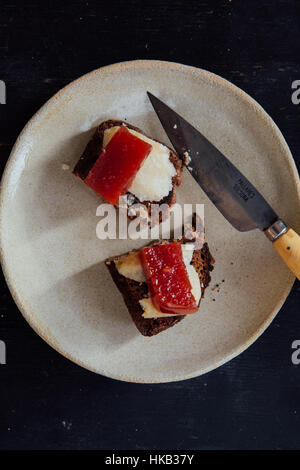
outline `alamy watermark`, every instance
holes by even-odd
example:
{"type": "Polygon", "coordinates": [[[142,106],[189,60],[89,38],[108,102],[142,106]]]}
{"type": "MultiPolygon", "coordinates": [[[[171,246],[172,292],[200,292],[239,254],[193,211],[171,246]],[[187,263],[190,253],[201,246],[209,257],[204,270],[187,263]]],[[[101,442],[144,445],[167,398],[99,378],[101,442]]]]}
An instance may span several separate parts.
{"type": "Polygon", "coordinates": [[[0,104],[6,104],[6,85],[4,81],[0,80],[0,104]]]}
{"type": "Polygon", "coordinates": [[[300,80],[294,80],[292,83],[291,88],[296,91],[294,91],[291,96],[292,103],[296,105],[300,104],[300,80]]]}
{"type": "Polygon", "coordinates": [[[299,365],[300,363],[300,340],[294,340],[291,346],[291,348],[295,350],[292,354],[291,359],[292,363],[295,365],[299,365]]]}
{"type": "Polygon", "coordinates": [[[6,364],[6,345],[4,341],[0,340],[0,365],[6,364]]]}
{"type": "Polygon", "coordinates": [[[175,204],[171,207],[167,204],[151,204],[145,205],[141,203],[133,204],[128,204],[128,200],[127,196],[122,196],[119,200],[118,210],[110,204],[101,204],[97,207],[96,216],[101,217],[96,227],[96,237],[102,240],[107,239],[118,239],[122,240],[129,239],[133,240],[144,239],[178,239],[182,237],[189,239],[195,238],[195,231],[198,235],[198,240],[203,242],[201,235],[202,233],[204,238],[204,204],[175,204]]]}

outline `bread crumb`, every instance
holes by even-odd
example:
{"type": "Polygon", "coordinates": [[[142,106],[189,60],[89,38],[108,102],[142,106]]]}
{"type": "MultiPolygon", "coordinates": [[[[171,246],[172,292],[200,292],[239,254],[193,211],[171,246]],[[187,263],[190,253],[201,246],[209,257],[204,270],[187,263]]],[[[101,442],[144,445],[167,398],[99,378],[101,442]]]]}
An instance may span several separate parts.
{"type": "Polygon", "coordinates": [[[189,151],[186,151],[183,153],[184,157],[184,162],[187,167],[191,161],[191,158],[188,152],[189,151]]]}
{"type": "Polygon", "coordinates": [[[62,426],[68,430],[70,430],[72,426],[72,422],[62,421],[62,426]]]}

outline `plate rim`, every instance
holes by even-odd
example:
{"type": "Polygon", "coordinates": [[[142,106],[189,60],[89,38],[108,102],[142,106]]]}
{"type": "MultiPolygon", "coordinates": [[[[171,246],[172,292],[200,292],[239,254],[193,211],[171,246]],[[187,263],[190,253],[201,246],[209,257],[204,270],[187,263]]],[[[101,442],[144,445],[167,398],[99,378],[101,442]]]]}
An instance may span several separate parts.
{"type": "MultiPolygon", "coordinates": [[[[300,210],[300,184],[298,171],[290,149],[280,130],[271,117],[258,102],[244,91],[226,79],[214,73],[201,68],[176,62],[147,59],[139,59],[110,64],[93,70],[72,81],[57,92],[42,105],[24,126],[11,150],[2,175],[0,187],[0,235],[4,224],[3,212],[6,190],[9,184],[10,174],[15,164],[18,160],[18,152],[22,139],[30,129],[33,128],[43,114],[49,111],[49,107],[53,106],[62,95],[69,91],[75,86],[89,78],[98,74],[125,69],[144,67],[164,67],[168,69],[173,68],[178,70],[205,76],[209,80],[219,85],[229,88],[249,104],[256,109],[261,118],[273,129],[283,150],[296,190],[298,198],[298,205],[300,210]]],[[[66,351],[57,343],[54,337],[49,337],[31,316],[29,311],[26,307],[26,302],[13,286],[13,273],[10,273],[8,260],[5,256],[5,251],[3,245],[2,236],[0,236],[0,259],[5,280],[15,303],[26,321],[37,334],[52,348],[74,363],[88,370],[112,379],[128,382],[149,384],[175,382],[194,378],[205,374],[228,362],[243,352],[259,338],[272,322],[283,305],[293,286],[295,278],[288,282],[279,300],[274,308],[256,331],[242,344],[234,348],[226,355],[219,359],[214,361],[208,366],[194,371],[188,374],[181,374],[177,376],[149,380],[145,379],[129,377],[111,373],[101,368],[94,368],[66,351]]]]}

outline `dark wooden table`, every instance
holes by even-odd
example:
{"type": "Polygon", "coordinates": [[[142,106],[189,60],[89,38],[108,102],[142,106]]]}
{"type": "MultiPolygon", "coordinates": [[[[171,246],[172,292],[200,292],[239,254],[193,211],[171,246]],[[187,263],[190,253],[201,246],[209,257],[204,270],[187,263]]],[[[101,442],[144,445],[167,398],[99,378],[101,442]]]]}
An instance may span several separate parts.
{"type": "MultiPolygon", "coordinates": [[[[236,359],[205,376],[173,384],[149,385],[130,384],[111,380],[87,371],[65,359],[40,339],[28,325],[19,312],[2,277],[0,288],[0,339],[5,341],[7,348],[7,365],[0,365],[0,449],[41,449],[247,449],[300,448],[300,366],[293,365],[291,358],[293,341],[300,338],[299,317],[300,283],[296,283],[284,306],[272,324],[257,342],[236,359]]],[[[0,6],[0,79],[5,81],[7,88],[7,104],[0,106],[0,165],[4,168],[14,141],[27,121],[38,108],[59,89],[80,75],[106,64],[138,58],[170,60],[200,67],[216,73],[236,84],[256,99],[277,123],[289,145],[299,168],[300,160],[299,106],[291,103],[292,82],[300,79],[299,50],[299,1],[246,1],[157,0],[62,1],[16,1],[2,0],[0,6]]]]}

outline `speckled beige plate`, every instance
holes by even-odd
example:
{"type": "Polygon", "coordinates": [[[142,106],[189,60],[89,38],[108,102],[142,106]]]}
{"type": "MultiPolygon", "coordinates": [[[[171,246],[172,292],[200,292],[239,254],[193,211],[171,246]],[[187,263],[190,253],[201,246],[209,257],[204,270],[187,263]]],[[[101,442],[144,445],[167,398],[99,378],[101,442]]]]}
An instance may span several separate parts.
{"type": "Polygon", "coordinates": [[[294,279],[263,234],[258,231],[240,233],[232,228],[206,197],[189,174],[185,173],[182,186],[178,192],[178,201],[204,203],[207,240],[216,261],[211,287],[220,282],[219,290],[208,289],[199,314],[186,318],[183,322],[153,338],[145,338],[138,333],[115,286],[103,263],[103,259],[142,245],[142,241],[101,241],[96,238],[96,208],[100,202],[99,197],[72,175],[71,171],[97,124],[109,118],[125,119],[144,130],[148,134],[163,141],[168,142],[146,96],[147,88],[167,102],[197,127],[233,161],[254,183],[275,209],[298,233],[300,218],[298,176],[288,147],[276,125],[258,104],[242,91],[223,79],[206,71],[173,63],[154,61],[136,61],[113,65],[97,70],[70,84],[47,102],[26,126],[14,146],[2,180],[1,205],[1,247],[4,272],[11,292],[21,312],[38,334],[57,350],[75,362],[93,371],[118,379],[137,382],[162,382],[186,379],[209,371],[229,360],[249,346],[267,327],[286,299],[294,279]]]}

